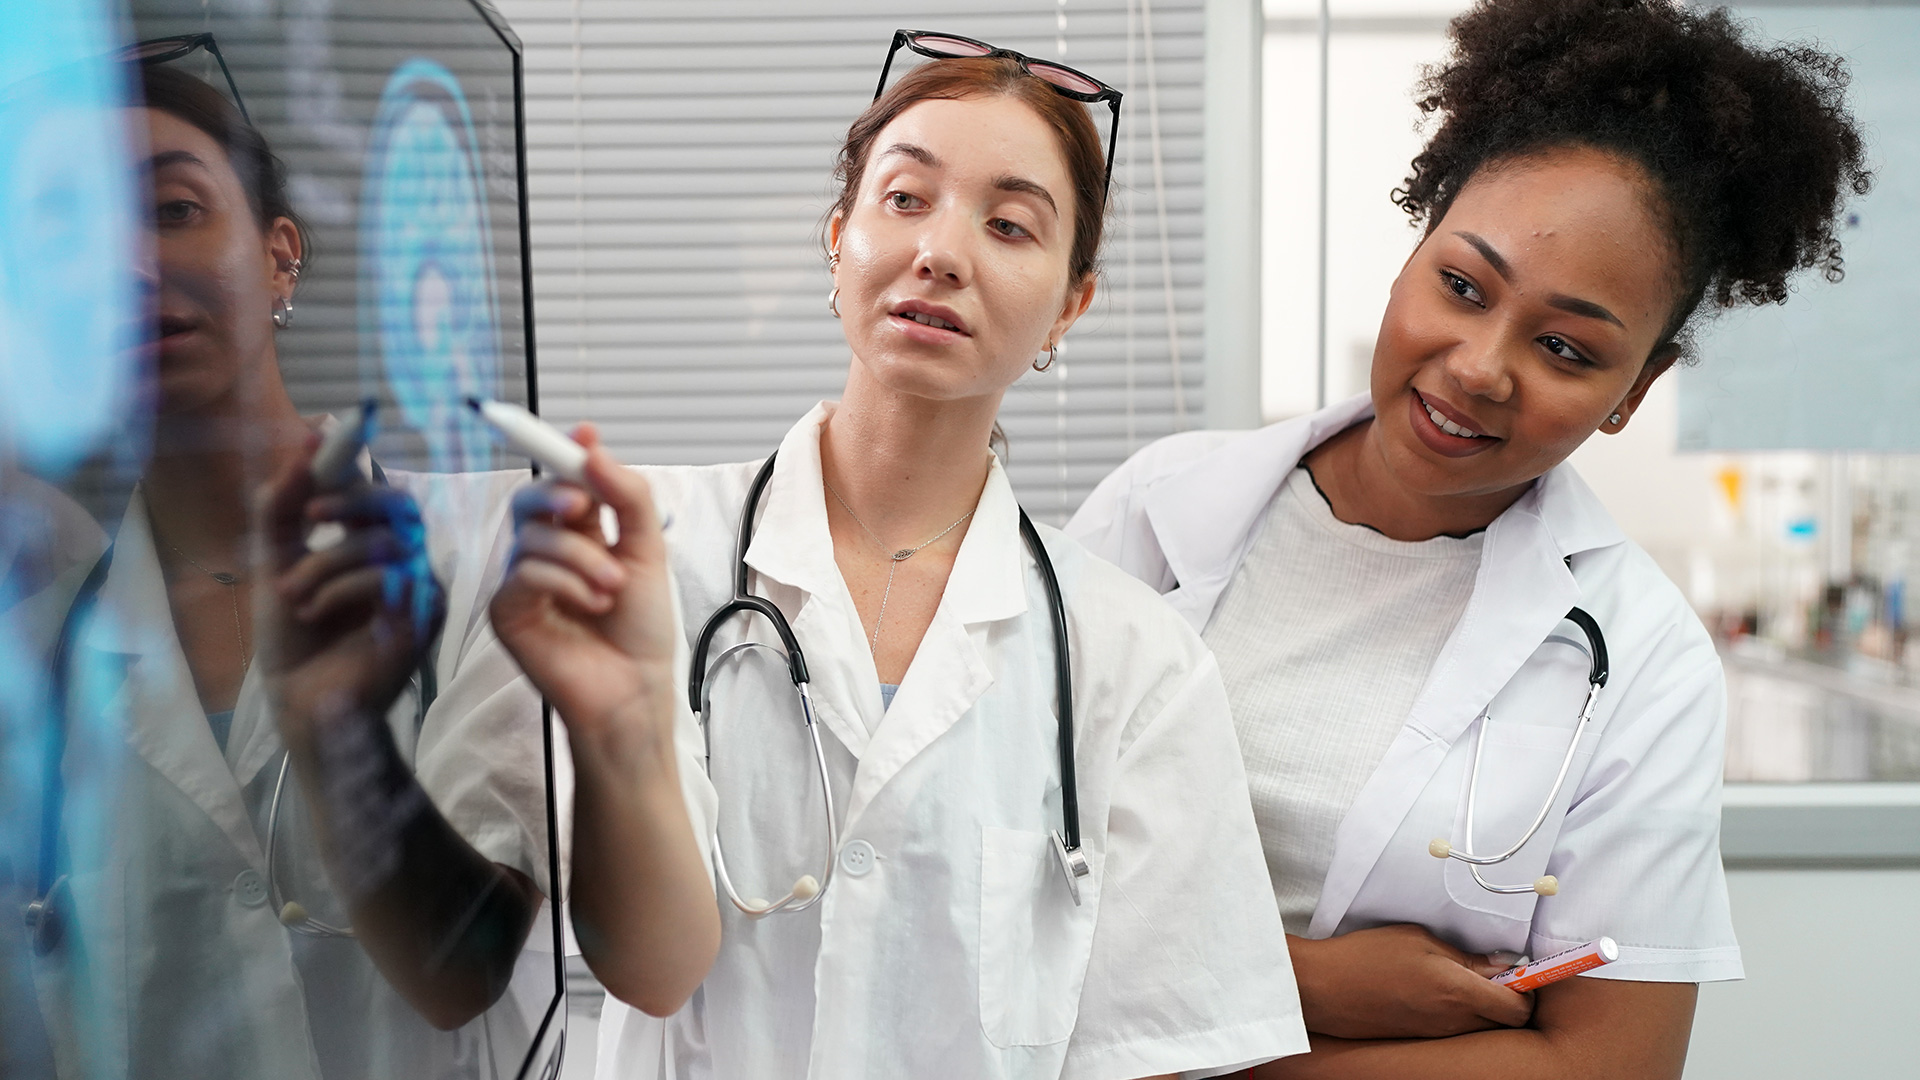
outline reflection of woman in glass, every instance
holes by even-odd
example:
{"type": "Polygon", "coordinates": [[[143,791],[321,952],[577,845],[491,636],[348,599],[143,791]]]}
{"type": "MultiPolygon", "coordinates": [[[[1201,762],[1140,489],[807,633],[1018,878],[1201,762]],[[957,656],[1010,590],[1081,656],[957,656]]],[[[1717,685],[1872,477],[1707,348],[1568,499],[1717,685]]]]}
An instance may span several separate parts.
{"type": "MultiPolygon", "coordinates": [[[[536,702],[501,651],[464,611],[431,648],[447,610],[436,577],[454,584],[485,575],[486,542],[503,531],[434,520],[436,486],[463,478],[388,477],[398,488],[358,481],[314,503],[306,463],[320,434],[295,408],[280,375],[274,333],[289,323],[305,245],[285,192],[283,170],[258,134],[220,93],[180,71],[157,65],[142,70],[154,213],[153,255],[145,275],[158,316],[155,452],[117,533],[98,603],[114,613],[81,629],[77,647],[121,655],[126,675],[115,705],[134,754],[115,814],[117,849],[106,867],[73,867],[74,949],[87,952],[102,1014],[73,1017],[92,1076],[408,1076],[477,1071],[472,1040],[435,1034],[477,1016],[503,991],[545,881],[545,829],[536,702]],[[267,536],[252,535],[250,493],[267,474],[279,478],[263,507],[267,536]],[[307,550],[308,532],[328,520],[344,538],[320,553],[307,550]],[[286,753],[292,760],[276,830],[267,826],[286,753]],[[445,544],[478,535],[482,544],[458,552],[445,544]],[[352,927],[355,939],[321,933],[320,926],[352,927]]],[[[88,810],[67,806],[66,829],[88,810]]]]}

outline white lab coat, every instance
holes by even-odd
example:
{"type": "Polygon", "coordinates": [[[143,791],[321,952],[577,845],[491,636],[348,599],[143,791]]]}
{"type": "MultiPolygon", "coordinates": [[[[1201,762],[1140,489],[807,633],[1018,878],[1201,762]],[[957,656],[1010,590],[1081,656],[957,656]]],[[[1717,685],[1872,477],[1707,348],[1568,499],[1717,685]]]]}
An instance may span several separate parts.
{"type": "MultiPolygon", "coordinates": [[[[1306,1049],[1304,1030],[1217,667],[1198,637],[1154,594],[1046,526],[1040,528],[1059,575],[1070,631],[1081,830],[1092,869],[1076,909],[1050,849],[1049,830],[1062,827],[1051,627],[1040,579],[1020,540],[1013,490],[995,461],[934,618],[885,718],[867,638],[834,559],[819,465],[820,406],[785,437],[748,554],[751,588],[781,607],[806,653],[841,829],[841,865],[817,908],[751,922],[722,897],[723,939],[717,963],[689,1005],[662,1023],[609,999],[601,1024],[600,1077],[859,1078],[1132,1077],[1188,1069],[1205,1076],[1306,1049]]],[[[711,788],[728,867],[744,896],[780,896],[801,873],[822,874],[826,828],[815,767],[783,669],[773,665],[716,676],[711,788]]],[[[645,470],[664,513],[690,639],[732,591],[736,526],[757,463],[645,470]]],[[[749,635],[777,643],[768,627],[741,617],[717,637],[713,654],[749,635]]]]}
{"type": "MultiPolygon", "coordinates": [[[[1725,706],[1721,668],[1711,640],[1683,598],[1645,553],[1626,539],[1571,466],[1561,464],[1488,527],[1473,594],[1399,734],[1344,816],[1308,936],[1316,938],[1392,923],[1415,922],[1470,951],[1513,950],[1539,957],[1607,934],[1619,941],[1622,958],[1594,975],[1629,980],[1698,982],[1741,978],[1718,847],[1725,706]],[[1558,896],[1494,895],[1475,885],[1466,863],[1434,860],[1426,848],[1435,836],[1464,844],[1465,789],[1474,735],[1489,713],[1473,850],[1500,851],[1524,833],[1550,788],[1585,697],[1588,670],[1583,637],[1560,620],[1576,604],[1598,620],[1610,651],[1611,675],[1562,795],[1544,827],[1514,859],[1482,871],[1493,884],[1526,883],[1549,872],[1562,882],[1558,896]]],[[[1197,432],[1165,438],[1143,450],[1099,486],[1068,525],[1068,533],[1160,590],[1196,629],[1204,628],[1247,550],[1269,501],[1308,450],[1372,413],[1364,395],[1302,418],[1243,433],[1197,432]]]]}
{"type": "MultiPolygon", "coordinates": [[[[355,941],[299,937],[280,925],[266,891],[265,824],[282,748],[257,665],[243,681],[224,756],[209,728],[174,628],[142,498],[134,498],[116,533],[113,560],[93,615],[79,624],[74,657],[79,689],[69,721],[62,839],[71,853],[74,911],[65,946],[33,964],[61,1075],[325,1078],[512,1076],[531,1038],[521,985],[484,1017],[453,1033],[436,1032],[386,984],[355,941]]],[[[435,659],[440,693],[421,724],[413,692],[403,694],[389,719],[398,744],[442,814],[485,855],[547,885],[545,782],[538,700],[484,619],[511,537],[507,498],[526,473],[431,476],[392,471],[389,480],[422,503],[432,566],[449,591],[450,614],[435,659]]],[[[348,916],[324,876],[298,779],[289,775],[278,835],[281,890],[323,920],[340,926],[348,916]]],[[[542,980],[530,955],[515,983],[542,980]]],[[[38,796],[28,830],[39,833],[38,796]]]]}

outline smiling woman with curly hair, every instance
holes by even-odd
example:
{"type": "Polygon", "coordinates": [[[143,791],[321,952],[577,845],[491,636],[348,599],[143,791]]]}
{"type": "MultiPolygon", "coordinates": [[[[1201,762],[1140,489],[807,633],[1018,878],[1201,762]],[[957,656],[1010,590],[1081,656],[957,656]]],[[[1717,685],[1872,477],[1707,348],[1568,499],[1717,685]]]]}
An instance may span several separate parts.
{"type": "Polygon", "coordinates": [[[1148,447],[1098,488],[1068,531],[1161,590],[1203,635],[1221,662],[1314,1052],[1255,1069],[1257,1077],[1679,1076],[1699,983],[1742,977],[1717,847],[1726,703],[1715,647],[1680,593],[1618,528],[1565,460],[1591,436],[1624,430],[1653,382],[1685,355],[1695,322],[1722,308],[1782,301],[1797,270],[1842,277],[1834,220],[1846,199],[1868,189],[1861,136],[1845,108],[1846,65],[1811,46],[1762,44],[1726,12],[1657,0],[1485,0],[1452,23],[1453,54],[1422,82],[1417,104],[1438,122],[1395,199],[1424,231],[1389,295],[1373,356],[1369,395],[1240,436],[1190,432],[1148,447]],[[1488,980],[1518,953],[1541,957],[1608,936],[1619,952],[1611,965],[1522,995],[1488,980]]]}

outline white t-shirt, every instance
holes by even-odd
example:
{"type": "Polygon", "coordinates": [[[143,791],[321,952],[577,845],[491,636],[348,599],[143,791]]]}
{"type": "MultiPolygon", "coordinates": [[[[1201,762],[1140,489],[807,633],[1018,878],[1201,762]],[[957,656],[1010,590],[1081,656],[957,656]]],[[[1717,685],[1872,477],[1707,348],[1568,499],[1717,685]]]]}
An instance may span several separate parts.
{"type": "Polygon", "coordinates": [[[1296,467],[1270,502],[1248,555],[1236,570],[1203,637],[1218,658],[1230,700],[1275,896],[1287,933],[1306,934],[1333,856],[1337,827],[1401,728],[1437,657],[1471,596],[1484,534],[1406,542],[1337,519],[1305,468],[1296,467]]]}

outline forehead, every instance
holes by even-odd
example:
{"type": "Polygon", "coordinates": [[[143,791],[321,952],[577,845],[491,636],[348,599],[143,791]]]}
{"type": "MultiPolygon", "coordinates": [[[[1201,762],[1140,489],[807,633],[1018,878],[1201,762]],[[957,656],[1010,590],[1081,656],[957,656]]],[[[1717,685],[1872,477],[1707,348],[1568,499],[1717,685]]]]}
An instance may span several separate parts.
{"type": "Polygon", "coordinates": [[[1038,112],[1018,98],[1002,95],[957,99],[938,99],[916,102],[892,120],[874,140],[870,168],[895,144],[908,143],[932,152],[946,173],[985,179],[1012,173],[1044,184],[1060,199],[1070,190],[1067,167],[1057,134],[1038,112]]]}
{"type": "Polygon", "coordinates": [[[1636,310],[1664,305],[1674,284],[1672,244],[1659,216],[1653,181],[1638,164],[1590,149],[1570,149],[1483,169],[1464,186],[1435,231],[1441,235],[1467,230],[1485,239],[1512,264],[1521,283],[1579,296],[1605,292],[1636,310]]]}
{"type": "Polygon", "coordinates": [[[210,177],[217,182],[238,185],[239,181],[224,150],[214,138],[193,124],[165,110],[144,107],[135,110],[135,120],[145,126],[150,159],[184,152],[203,164],[199,166],[175,157],[175,164],[162,164],[162,172],[179,170],[182,175],[192,173],[210,177]]]}

